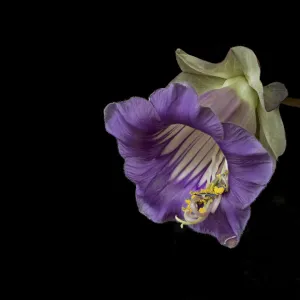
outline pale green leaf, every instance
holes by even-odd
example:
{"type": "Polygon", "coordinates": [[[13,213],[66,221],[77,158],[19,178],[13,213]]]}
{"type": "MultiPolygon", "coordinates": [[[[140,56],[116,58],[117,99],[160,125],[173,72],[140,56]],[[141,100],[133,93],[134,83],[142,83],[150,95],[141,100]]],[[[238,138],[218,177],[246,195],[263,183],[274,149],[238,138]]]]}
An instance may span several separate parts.
{"type": "Polygon", "coordinates": [[[276,159],[285,152],[286,145],[286,139],[284,126],[280,115],[279,108],[277,108],[267,113],[264,108],[262,108],[260,104],[257,109],[258,116],[260,128],[259,133],[259,139],[262,144],[276,159]]]}
{"type": "Polygon", "coordinates": [[[185,82],[189,84],[190,86],[194,88],[199,95],[213,89],[217,89],[222,87],[225,81],[225,80],[221,78],[203,75],[198,75],[187,73],[182,72],[170,82],[173,83],[181,83],[185,82]]]}
{"type": "Polygon", "coordinates": [[[180,68],[183,72],[195,74],[200,75],[206,75],[228,79],[239,76],[243,76],[247,79],[248,83],[257,93],[260,100],[262,106],[264,107],[263,90],[263,86],[260,80],[260,68],[256,56],[252,50],[248,48],[242,46],[238,46],[230,49],[228,53],[223,61],[218,63],[211,63],[206,61],[187,54],[182,49],[177,49],[176,54],[176,58],[180,68]]]}

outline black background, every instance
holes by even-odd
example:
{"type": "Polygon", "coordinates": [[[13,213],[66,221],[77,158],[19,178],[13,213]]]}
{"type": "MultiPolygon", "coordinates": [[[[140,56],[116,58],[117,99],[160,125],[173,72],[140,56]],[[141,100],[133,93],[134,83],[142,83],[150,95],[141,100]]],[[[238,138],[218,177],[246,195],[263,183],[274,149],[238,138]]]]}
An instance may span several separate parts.
{"type": "MultiPolygon", "coordinates": [[[[114,221],[110,223],[107,243],[113,270],[110,278],[121,286],[124,292],[134,295],[140,288],[143,296],[150,292],[159,293],[163,288],[174,299],[195,299],[206,294],[224,291],[224,296],[242,288],[271,287],[275,288],[300,287],[300,194],[299,131],[300,109],[281,105],[280,110],[286,131],[287,143],[286,152],[279,159],[276,171],[270,183],[252,206],[252,215],[239,245],[234,249],[228,249],[222,246],[212,237],[196,233],[188,229],[181,230],[176,223],[155,224],[139,213],[135,201],[135,186],[123,174],[123,160],[118,153],[115,139],[103,130],[103,140],[110,159],[105,161],[105,174],[111,193],[110,200],[101,200],[104,206],[115,200],[118,206],[111,212],[114,221]],[[121,285],[125,280],[129,282],[126,286],[121,285]],[[119,196],[113,196],[116,191],[119,196]]],[[[284,83],[288,89],[290,97],[300,98],[300,77],[297,72],[300,68],[300,54],[295,45],[274,40],[266,43],[237,41],[222,43],[207,43],[197,39],[192,43],[187,43],[177,40],[155,43],[150,39],[148,43],[140,44],[138,37],[121,45],[110,45],[99,60],[106,66],[99,71],[105,74],[107,96],[101,100],[101,112],[108,103],[121,101],[137,95],[146,98],[155,90],[166,86],[180,71],[175,58],[175,49],[180,48],[189,54],[213,62],[219,62],[224,59],[230,47],[241,45],[251,48],[256,54],[259,60],[262,72],[261,79],[264,85],[277,81],[284,83]]],[[[99,219],[99,229],[103,225],[99,219]]]]}

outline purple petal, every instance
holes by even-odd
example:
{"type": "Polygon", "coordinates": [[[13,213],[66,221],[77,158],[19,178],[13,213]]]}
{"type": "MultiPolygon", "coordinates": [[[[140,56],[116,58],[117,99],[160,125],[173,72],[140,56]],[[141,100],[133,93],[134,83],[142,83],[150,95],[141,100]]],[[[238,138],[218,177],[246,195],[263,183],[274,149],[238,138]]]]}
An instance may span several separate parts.
{"type": "Polygon", "coordinates": [[[221,124],[219,120],[209,107],[201,107],[196,91],[192,88],[188,86],[180,84],[171,84],[166,88],[158,90],[151,95],[150,101],[154,106],[162,120],[167,124],[183,124],[202,131],[217,139],[221,139],[223,136],[223,132],[221,124]]]}
{"type": "Polygon", "coordinates": [[[219,141],[219,145],[223,152],[227,160],[229,168],[229,181],[230,193],[232,196],[230,199],[236,207],[243,209],[251,204],[265,187],[269,181],[273,173],[273,161],[271,157],[254,136],[238,126],[231,124],[223,124],[224,134],[224,140],[219,141]]]}
{"type": "Polygon", "coordinates": [[[250,217],[251,211],[250,207],[248,207],[244,209],[240,209],[236,207],[236,206],[231,203],[234,201],[230,201],[230,197],[232,197],[230,193],[224,195],[221,205],[222,209],[226,212],[226,216],[232,230],[237,239],[238,242],[245,228],[250,217]]]}
{"type": "Polygon", "coordinates": [[[110,104],[105,109],[104,114],[106,130],[115,137],[117,138],[119,147],[120,154],[125,158],[129,156],[136,157],[151,158],[155,157],[157,149],[153,149],[153,141],[152,136],[158,131],[164,128],[156,111],[150,102],[142,98],[134,97],[129,100],[110,104]]]}
{"type": "Polygon", "coordinates": [[[250,217],[250,209],[249,207],[243,210],[238,209],[229,201],[227,201],[229,194],[224,194],[220,205],[214,214],[210,214],[207,219],[203,222],[196,225],[190,226],[193,230],[201,233],[213,235],[222,245],[227,240],[231,238],[236,238],[236,245],[237,245],[243,232],[250,217]]]}

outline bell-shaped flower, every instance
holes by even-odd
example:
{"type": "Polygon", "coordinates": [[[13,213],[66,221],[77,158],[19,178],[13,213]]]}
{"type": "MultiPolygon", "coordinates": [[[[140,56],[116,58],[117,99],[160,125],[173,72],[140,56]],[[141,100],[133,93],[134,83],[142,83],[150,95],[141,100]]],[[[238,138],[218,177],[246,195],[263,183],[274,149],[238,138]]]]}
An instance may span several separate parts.
{"type": "MultiPolygon", "coordinates": [[[[177,221],[183,226],[188,226],[198,232],[209,234],[217,238],[220,243],[231,248],[236,246],[250,217],[250,205],[269,182],[274,170],[274,160],[254,135],[257,126],[252,113],[252,104],[257,110],[257,103],[251,103],[251,100],[242,100],[242,89],[252,94],[245,78],[237,79],[239,89],[231,88],[236,84],[224,84],[225,80],[220,77],[223,73],[219,70],[219,79],[225,87],[217,86],[215,90],[197,92],[186,84],[173,83],[168,86],[153,93],[148,100],[136,97],[122,102],[109,104],[104,111],[105,126],[107,131],[117,139],[119,152],[125,161],[125,174],[136,186],[136,200],[140,212],[155,222],[177,221]]],[[[231,75],[242,76],[238,71],[231,75]]]]}

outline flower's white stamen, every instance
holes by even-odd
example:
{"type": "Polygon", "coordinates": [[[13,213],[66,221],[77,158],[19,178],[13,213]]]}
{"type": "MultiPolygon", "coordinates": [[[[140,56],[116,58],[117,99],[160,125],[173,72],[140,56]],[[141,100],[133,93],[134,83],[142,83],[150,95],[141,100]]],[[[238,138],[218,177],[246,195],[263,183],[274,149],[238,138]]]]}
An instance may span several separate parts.
{"type": "Polygon", "coordinates": [[[219,205],[222,197],[220,194],[217,198],[216,196],[216,198],[211,206],[211,213],[215,213],[215,212],[219,205]]]}
{"type": "MultiPolygon", "coordinates": [[[[222,169],[221,173],[226,173],[226,170],[228,170],[228,163],[226,159],[225,158],[225,162],[222,169]]],[[[229,175],[228,174],[228,171],[227,174],[225,176],[229,175]]]]}
{"type": "Polygon", "coordinates": [[[181,207],[184,212],[184,220],[182,220],[175,215],[175,219],[181,224],[181,229],[185,225],[194,225],[204,221],[210,213],[214,213],[218,207],[222,198],[222,194],[228,190],[228,180],[227,178],[228,172],[227,170],[221,174],[218,174],[214,180],[209,184],[208,184],[206,189],[202,189],[199,191],[194,192],[190,192],[192,198],[185,200],[187,207],[181,207]]]}
{"type": "Polygon", "coordinates": [[[211,178],[213,175],[213,169],[215,168],[216,162],[216,157],[220,148],[216,145],[216,148],[215,146],[212,154],[212,159],[211,164],[208,170],[208,178],[207,182],[208,184],[211,183],[212,178],[211,178]]]}
{"type": "Polygon", "coordinates": [[[199,217],[200,215],[199,211],[198,213],[198,208],[196,203],[194,202],[192,202],[191,205],[192,212],[199,217]]]}
{"type": "Polygon", "coordinates": [[[190,214],[191,213],[185,212],[184,214],[184,218],[186,222],[193,222],[197,220],[199,218],[204,216],[200,216],[200,213],[198,216],[190,214]]]}
{"type": "MultiPolygon", "coordinates": [[[[215,148],[210,152],[214,154],[211,156],[209,156],[211,160],[206,171],[204,173],[199,182],[199,186],[201,186],[204,184],[208,184],[212,181],[214,174],[217,174],[220,165],[225,159],[223,152],[221,150],[218,145],[215,145],[215,148]]],[[[205,167],[203,166],[202,165],[201,170],[205,167]]],[[[199,169],[198,171],[197,175],[199,173],[199,169]]],[[[223,172],[218,172],[220,173],[222,173],[223,172]]]]}
{"type": "MultiPolygon", "coordinates": [[[[229,169],[226,169],[224,167],[223,176],[221,178],[221,183],[223,187],[224,185],[225,191],[228,191],[228,171],[225,171],[229,169]]],[[[225,167],[227,167],[227,161],[225,161],[225,167]]]]}
{"type": "Polygon", "coordinates": [[[184,221],[179,218],[176,216],[175,215],[175,219],[183,225],[193,225],[198,224],[198,223],[203,221],[204,219],[204,217],[200,217],[194,221],[190,222],[184,221]]]}
{"type": "Polygon", "coordinates": [[[216,162],[214,166],[213,165],[212,174],[224,173],[222,172],[218,172],[218,170],[224,159],[225,160],[226,160],[220,148],[219,151],[217,155],[216,156],[216,162]]]}

